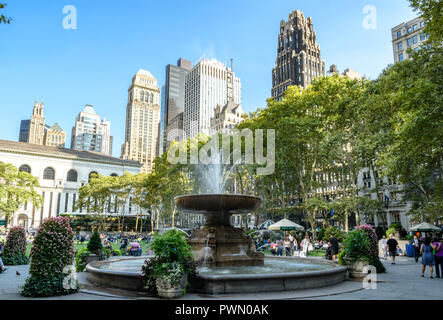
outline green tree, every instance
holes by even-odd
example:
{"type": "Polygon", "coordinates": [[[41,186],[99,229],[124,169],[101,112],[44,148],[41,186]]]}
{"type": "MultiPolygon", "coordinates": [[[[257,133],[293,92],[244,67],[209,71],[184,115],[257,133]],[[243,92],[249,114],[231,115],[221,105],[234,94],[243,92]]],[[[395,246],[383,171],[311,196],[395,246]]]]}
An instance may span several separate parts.
{"type": "Polygon", "coordinates": [[[5,215],[8,225],[12,222],[13,214],[18,210],[19,206],[27,202],[32,202],[33,207],[38,208],[41,204],[42,200],[41,196],[37,193],[37,189],[39,186],[38,179],[27,172],[20,172],[14,165],[0,162],[0,214],[5,215]]]}
{"type": "MultiPolygon", "coordinates": [[[[0,14],[0,24],[2,23],[9,24],[12,20],[12,18],[8,17],[3,14],[0,14]]],[[[4,2],[0,2],[0,10],[5,8],[7,5],[8,4],[4,2]]]]}

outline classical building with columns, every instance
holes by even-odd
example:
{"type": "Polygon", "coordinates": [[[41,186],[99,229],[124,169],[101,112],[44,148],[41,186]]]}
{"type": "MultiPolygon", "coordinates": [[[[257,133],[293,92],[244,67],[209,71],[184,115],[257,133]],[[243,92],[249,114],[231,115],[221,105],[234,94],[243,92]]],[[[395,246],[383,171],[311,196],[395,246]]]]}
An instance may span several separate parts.
{"type": "MultiPolygon", "coordinates": [[[[39,145],[10,141],[0,140],[0,161],[14,165],[21,170],[29,173],[38,178],[40,186],[39,191],[43,198],[43,204],[39,209],[34,208],[30,203],[22,205],[13,217],[12,225],[21,225],[28,229],[36,229],[44,218],[57,216],[63,213],[75,213],[79,214],[86,213],[73,209],[79,195],[79,188],[88,183],[91,174],[96,173],[107,176],[120,176],[127,172],[134,174],[139,174],[142,165],[136,161],[124,160],[108,156],[101,153],[39,145]]],[[[126,213],[131,212],[128,202],[126,213]]]]}

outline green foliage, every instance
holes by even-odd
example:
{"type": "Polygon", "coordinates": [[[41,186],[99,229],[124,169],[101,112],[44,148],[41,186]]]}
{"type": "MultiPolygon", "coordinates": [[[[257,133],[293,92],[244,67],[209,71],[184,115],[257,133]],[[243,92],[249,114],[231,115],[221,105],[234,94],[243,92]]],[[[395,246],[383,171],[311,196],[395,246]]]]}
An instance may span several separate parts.
{"type": "Polygon", "coordinates": [[[383,227],[378,226],[375,230],[377,237],[379,240],[382,239],[383,235],[385,235],[385,231],[383,227]]]}
{"type": "Polygon", "coordinates": [[[83,272],[85,269],[87,264],[86,257],[90,255],[92,253],[87,249],[89,248],[83,248],[77,252],[75,259],[75,266],[76,272],[83,272]]]}
{"type": "Polygon", "coordinates": [[[29,264],[29,257],[25,255],[14,255],[16,256],[8,257],[2,257],[2,260],[5,265],[25,265],[29,264]]]}
{"type": "Polygon", "coordinates": [[[401,223],[392,223],[389,227],[389,229],[394,229],[398,231],[399,231],[403,228],[402,227],[401,223]]]}
{"type": "Polygon", "coordinates": [[[63,281],[66,276],[62,274],[58,274],[53,277],[48,278],[48,277],[41,278],[31,277],[27,278],[23,287],[20,294],[26,297],[47,297],[65,295],[74,293],[78,292],[78,289],[65,289],[63,286],[63,281]]]}
{"type": "MultiPolygon", "coordinates": [[[[1,14],[0,17],[0,24],[2,23],[9,24],[12,20],[12,18],[8,17],[4,16],[6,15],[1,14]]],[[[1,3],[0,4],[0,9],[4,9],[7,5],[7,3],[3,2],[1,3]]]]}
{"type": "Polygon", "coordinates": [[[14,265],[19,264],[18,262],[26,262],[22,264],[28,264],[28,259],[24,259],[23,257],[27,258],[26,257],[26,250],[27,246],[26,239],[26,233],[25,229],[21,226],[14,226],[16,227],[11,227],[9,231],[7,236],[3,254],[5,258],[9,258],[7,261],[14,265]],[[17,255],[18,258],[14,259],[17,255]]]}
{"type": "Polygon", "coordinates": [[[389,228],[386,232],[386,237],[388,238],[391,233],[392,235],[393,233],[394,237],[397,231],[397,229],[393,228],[389,228]]]}
{"type": "Polygon", "coordinates": [[[12,216],[18,209],[20,205],[30,201],[36,209],[41,205],[42,197],[37,193],[37,189],[39,186],[38,179],[27,172],[21,172],[16,167],[11,164],[0,162],[0,215],[5,215],[7,220],[7,224],[11,223],[12,216]]]}
{"type": "Polygon", "coordinates": [[[22,289],[22,295],[27,296],[47,296],[71,293],[78,291],[78,283],[76,289],[63,289],[63,279],[67,276],[63,272],[65,267],[72,266],[74,255],[74,233],[70,226],[69,218],[63,217],[52,217],[44,220],[40,226],[35,237],[31,251],[30,275],[22,289]]]}
{"type": "Polygon", "coordinates": [[[196,272],[196,266],[191,248],[182,233],[174,229],[173,229],[163,234],[156,234],[151,244],[151,247],[156,257],[146,261],[142,269],[143,277],[146,284],[146,288],[151,292],[155,291],[155,281],[159,278],[167,279],[171,283],[178,279],[178,273],[185,274],[191,277],[195,276],[196,272]]]}
{"type": "Polygon", "coordinates": [[[356,229],[348,233],[343,243],[344,245],[343,255],[342,258],[351,262],[355,262],[356,261],[361,260],[365,261],[369,263],[371,259],[370,254],[370,241],[365,231],[356,229]]]}
{"type": "Polygon", "coordinates": [[[343,242],[345,233],[338,228],[334,226],[330,226],[324,230],[324,236],[320,239],[328,241],[331,237],[331,233],[334,233],[335,236],[339,242],[343,242]]]}
{"type": "Polygon", "coordinates": [[[100,255],[102,252],[103,245],[102,245],[99,232],[96,230],[95,230],[88,243],[87,248],[89,251],[95,254],[100,255]]]}

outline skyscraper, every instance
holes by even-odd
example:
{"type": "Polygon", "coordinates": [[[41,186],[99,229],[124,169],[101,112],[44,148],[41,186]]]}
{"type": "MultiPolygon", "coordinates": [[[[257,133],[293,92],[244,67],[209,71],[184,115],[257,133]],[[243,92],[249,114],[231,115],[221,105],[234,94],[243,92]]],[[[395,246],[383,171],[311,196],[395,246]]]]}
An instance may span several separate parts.
{"type": "Polygon", "coordinates": [[[75,125],[72,129],[71,145],[71,149],[99,152],[111,156],[112,151],[110,131],[110,122],[105,119],[101,120],[99,115],[97,115],[92,105],[86,105],[83,111],[79,113],[76,119],[75,125]]]}
{"type": "Polygon", "coordinates": [[[139,161],[142,165],[142,171],[147,172],[151,171],[154,159],[157,155],[159,126],[160,122],[160,113],[159,98],[160,90],[157,85],[157,79],[148,71],[140,69],[132,79],[132,82],[128,90],[128,100],[126,114],[125,142],[122,146],[121,155],[122,159],[139,161]]]}
{"type": "Polygon", "coordinates": [[[44,144],[45,121],[44,114],[44,106],[42,101],[39,105],[36,100],[33,109],[33,113],[30,120],[29,127],[28,143],[40,145],[44,144]]]}
{"type": "Polygon", "coordinates": [[[297,10],[291,12],[287,21],[282,20],[280,23],[280,32],[278,38],[278,43],[277,56],[275,66],[272,71],[272,97],[277,100],[281,100],[288,86],[298,86],[305,88],[310,85],[311,81],[316,77],[325,75],[325,63],[321,58],[319,45],[316,42],[316,33],[313,28],[312,17],[305,18],[301,11],[297,10]]]}
{"type": "Polygon", "coordinates": [[[223,106],[232,99],[235,104],[241,104],[241,84],[240,80],[235,74],[232,69],[227,67],[222,63],[214,59],[203,59],[196,64],[185,76],[185,103],[183,121],[184,130],[188,138],[196,137],[198,133],[211,134],[211,120],[214,116],[214,109],[219,105],[223,106]]]}
{"type": "MultiPolygon", "coordinates": [[[[161,111],[159,147],[159,154],[163,153],[167,148],[169,144],[167,140],[167,136],[170,129],[168,129],[173,119],[175,119],[178,115],[184,111],[185,93],[185,75],[192,69],[192,62],[181,58],[177,62],[177,66],[169,64],[166,67],[166,71],[165,84],[162,88],[162,100],[161,111]]],[[[174,128],[176,127],[176,123],[173,124],[174,128]]]]}

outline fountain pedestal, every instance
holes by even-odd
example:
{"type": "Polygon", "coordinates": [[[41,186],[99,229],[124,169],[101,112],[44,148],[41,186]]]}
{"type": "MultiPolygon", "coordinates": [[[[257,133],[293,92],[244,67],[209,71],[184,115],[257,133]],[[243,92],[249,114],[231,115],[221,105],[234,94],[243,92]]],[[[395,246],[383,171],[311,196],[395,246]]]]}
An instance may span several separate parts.
{"type": "Polygon", "coordinates": [[[206,215],[206,223],[202,228],[193,230],[189,243],[193,250],[196,260],[199,265],[204,267],[225,266],[246,266],[263,265],[264,261],[264,254],[254,251],[252,240],[245,235],[243,231],[230,225],[230,216],[234,213],[246,213],[255,210],[261,202],[260,198],[242,195],[212,194],[206,195],[194,195],[180,196],[175,199],[177,208],[185,212],[200,213],[206,215]]]}

